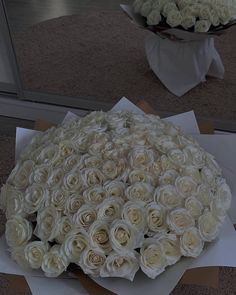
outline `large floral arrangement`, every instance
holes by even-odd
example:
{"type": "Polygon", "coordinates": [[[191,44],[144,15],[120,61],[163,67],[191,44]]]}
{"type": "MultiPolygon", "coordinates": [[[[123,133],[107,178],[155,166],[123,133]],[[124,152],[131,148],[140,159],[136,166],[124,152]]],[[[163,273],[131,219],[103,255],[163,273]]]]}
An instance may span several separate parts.
{"type": "Polygon", "coordinates": [[[155,26],[158,25],[173,27],[177,27],[181,29],[199,32],[207,32],[216,29],[225,25],[236,19],[236,0],[196,0],[198,1],[190,0],[135,0],[133,4],[134,10],[135,12],[140,14],[145,17],[147,21],[147,25],[155,26]]]}
{"type": "Polygon", "coordinates": [[[202,252],[204,245],[216,239],[231,201],[231,191],[222,176],[221,171],[213,156],[202,149],[194,139],[183,134],[178,128],[154,115],[141,115],[125,112],[116,113],[94,112],[81,119],[77,119],[52,128],[43,133],[36,135],[25,149],[1,191],[0,205],[5,212],[7,218],[5,236],[11,255],[21,266],[36,269],[42,268],[46,276],[57,276],[66,271],[70,264],[77,264],[86,274],[104,277],[122,277],[132,280],[139,268],[148,276],[154,279],[169,266],[175,264],[182,256],[196,257],[202,252]]]}

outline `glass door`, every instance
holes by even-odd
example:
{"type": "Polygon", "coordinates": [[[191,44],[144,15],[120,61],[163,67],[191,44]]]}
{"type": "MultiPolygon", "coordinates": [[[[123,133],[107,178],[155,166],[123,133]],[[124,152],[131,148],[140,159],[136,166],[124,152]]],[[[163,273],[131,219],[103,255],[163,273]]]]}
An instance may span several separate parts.
{"type": "MultiPolygon", "coordinates": [[[[23,97],[28,100],[52,104],[69,106],[87,109],[109,109],[124,93],[118,90],[118,78],[122,76],[122,66],[119,70],[118,74],[114,74],[117,66],[117,53],[125,48],[125,40],[120,32],[120,22],[124,21],[133,26],[120,8],[120,0],[6,0],[5,4],[9,25],[21,81],[22,81],[23,97]],[[112,82],[116,89],[113,93],[112,82]],[[119,48],[121,43],[123,48],[119,48]]],[[[127,52],[123,53],[126,62],[121,59],[118,65],[127,63],[127,52]]],[[[122,3],[132,3],[132,0],[126,0],[122,3]]],[[[124,81],[128,78],[124,76],[124,81]]]]}

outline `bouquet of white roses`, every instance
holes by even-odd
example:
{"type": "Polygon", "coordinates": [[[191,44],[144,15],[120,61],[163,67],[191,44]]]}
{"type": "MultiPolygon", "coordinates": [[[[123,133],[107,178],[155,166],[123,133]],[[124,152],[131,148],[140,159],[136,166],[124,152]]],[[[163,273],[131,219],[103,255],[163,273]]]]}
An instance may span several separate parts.
{"type": "Polygon", "coordinates": [[[236,0],[199,0],[195,1],[191,0],[135,0],[133,4],[134,11],[146,18],[146,22],[148,26],[154,26],[154,29],[168,28],[179,28],[179,29],[197,32],[213,32],[233,24],[236,17],[236,0]]]}
{"type": "Polygon", "coordinates": [[[190,137],[185,135],[175,126],[152,115],[139,115],[125,112],[115,113],[93,112],[88,116],[65,123],[35,136],[24,151],[1,191],[0,206],[5,211],[7,219],[5,236],[13,259],[22,266],[34,269],[42,268],[46,276],[57,276],[64,272],[71,263],[76,264],[88,275],[106,277],[122,277],[132,280],[139,268],[150,278],[155,278],[169,266],[175,264],[182,256],[197,257],[202,251],[205,244],[214,240],[217,236],[231,201],[231,191],[222,176],[220,168],[212,156],[201,148],[197,142],[190,137]]]}

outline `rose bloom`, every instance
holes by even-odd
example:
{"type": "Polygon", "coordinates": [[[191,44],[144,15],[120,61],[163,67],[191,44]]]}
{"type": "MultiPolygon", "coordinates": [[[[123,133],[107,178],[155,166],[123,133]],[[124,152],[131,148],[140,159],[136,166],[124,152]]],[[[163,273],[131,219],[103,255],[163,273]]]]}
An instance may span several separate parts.
{"type": "Polygon", "coordinates": [[[131,185],[125,190],[125,194],[128,200],[129,199],[131,201],[140,201],[149,202],[153,200],[153,196],[154,188],[153,186],[147,183],[138,182],[131,185]]]}
{"type": "Polygon", "coordinates": [[[47,277],[56,277],[63,273],[67,268],[69,264],[69,261],[68,261],[66,256],[64,255],[63,254],[59,245],[54,245],[50,250],[50,251],[43,256],[42,267],[42,269],[47,277]]]}
{"type": "Polygon", "coordinates": [[[149,231],[156,233],[160,232],[164,232],[167,230],[166,217],[166,212],[165,208],[155,202],[152,202],[146,205],[146,213],[147,223],[149,231]]]}
{"type": "Polygon", "coordinates": [[[113,181],[108,181],[104,183],[104,187],[107,192],[109,197],[119,197],[123,198],[124,196],[125,187],[126,187],[124,183],[120,181],[115,180],[113,181]]]}
{"type": "Polygon", "coordinates": [[[182,208],[178,208],[170,212],[167,216],[167,222],[170,228],[174,233],[179,234],[183,234],[183,232],[193,226],[194,226],[195,222],[193,217],[189,214],[187,210],[182,208]]]}
{"type": "Polygon", "coordinates": [[[34,269],[38,269],[41,267],[44,255],[48,252],[49,248],[49,244],[45,243],[41,241],[34,241],[27,244],[24,249],[24,253],[26,261],[29,263],[30,267],[34,269]]]}
{"type": "Polygon", "coordinates": [[[73,216],[73,222],[77,225],[81,226],[85,229],[88,229],[92,223],[96,220],[97,216],[97,213],[94,207],[90,205],[86,204],[85,204],[80,207],[80,208],[73,216]]]}
{"type": "Polygon", "coordinates": [[[81,267],[85,274],[89,274],[95,276],[99,276],[101,268],[104,264],[106,260],[106,257],[101,250],[88,248],[82,254],[80,258],[79,265],[81,267]]]}
{"type": "Polygon", "coordinates": [[[6,225],[5,235],[7,243],[10,247],[19,247],[24,245],[31,239],[32,233],[32,226],[30,222],[22,217],[17,215],[12,217],[12,218],[7,220],[6,225]]]}
{"type": "Polygon", "coordinates": [[[68,215],[72,215],[76,213],[84,203],[84,201],[81,195],[75,193],[70,195],[69,195],[66,200],[64,206],[64,214],[68,215]]]}
{"type": "Polygon", "coordinates": [[[178,236],[177,236],[174,234],[162,234],[158,239],[163,249],[167,263],[167,265],[172,265],[176,263],[181,257],[180,246],[180,242],[178,236]]]}
{"type": "Polygon", "coordinates": [[[127,201],[123,207],[122,214],[122,219],[126,221],[131,225],[138,231],[146,232],[147,231],[146,216],[145,206],[145,202],[139,201],[127,201]]]}
{"type": "Polygon", "coordinates": [[[37,215],[37,224],[34,230],[34,234],[38,237],[43,241],[51,241],[55,238],[56,230],[55,230],[59,221],[61,217],[61,214],[57,211],[55,207],[51,206],[49,206],[40,211],[37,215]]]}
{"type": "Polygon", "coordinates": [[[175,187],[176,186],[170,185],[163,185],[165,186],[160,186],[155,190],[154,197],[154,201],[161,204],[161,205],[167,209],[172,209],[180,206],[182,202],[181,196],[180,196],[175,187]]]}
{"type": "Polygon", "coordinates": [[[112,249],[109,237],[109,228],[107,224],[103,221],[96,220],[91,226],[90,226],[88,234],[89,234],[90,240],[90,244],[92,247],[100,249],[105,254],[109,254],[109,251],[110,253],[112,249]]]}
{"type": "Polygon", "coordinates": [[[88,246],[89,244],[89,238],[87,233],[84,229],[80,228],[76,228],[74,229],[68,233],[63,242],[61,247],[64,254],[70,262],[79,263],[79,260],[82,253],[88,246]]]}
{"type": "Polygon", "coordinates": [[[138,247],[139,247],[142,242],[143,238],[143,233],[141,232],[137,232],[134,227],[133,227],[127,222],[123,220],[114,220],[110,227],[110,238],[111,244],[113,249],[118,252],[123,251],[132,250],[138,247]]]}
{"type": "Polygon", "coordinates": [[[182,236],[180,238],[180,248],[182,255],[195,258],[198,256],[199,256],[203,249],[204,243],[201,238],[201,237],[197,228],[193,227],[184,232],[182,236]]]}
{"type": "Polygon", "coordinates": [[[93,205],[97,205],[99,204],[106,199],[107,195],[107,193],[105,189],[101,186],[100,185],[96,185],[96,186],[91,187],[84,191],[83,194],[83,198],[85,202],[85,203],[93,205]]]}
{"type": "Polygon", "coordinates": [[[111,197],[104,199],[102,203],[101,203],[96,207],[97,211],[97,216],[98,220],[102,220],[108,223],[111,223],[113,220],[118,219],[121,217],[121,211],[124,203],[123,199],[116,197],[111,197]]]}
{"type": "Polygon", "coordinates": [[[131,252],[117,253],[114,251],[107,256],[105,263],[102,267],[100,273],[101,277],[120,277],[125,278],[131,281],[133,281],[135,275],[139,268],[138,253],[136,252],[131,252]]]}
{"type": "Polygon", "coordinates": [[[140,266],[143,272],[149,277],[153,279],[155,279],[158,275],[164,271],[167,264],[164,252],[162,247],[160,243],[157,241],[153,239],[146,239],[143,245],[140,250],[140,266]]]}

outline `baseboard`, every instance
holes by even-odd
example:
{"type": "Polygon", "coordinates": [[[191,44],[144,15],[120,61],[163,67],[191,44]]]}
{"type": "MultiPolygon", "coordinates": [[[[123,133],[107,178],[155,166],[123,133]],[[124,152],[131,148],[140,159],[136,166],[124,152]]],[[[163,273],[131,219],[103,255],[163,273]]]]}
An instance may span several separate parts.
{"type": "Polygon", "coordinates": [[[89,111],[79,109],[60,106],[50,105],[47,104],[30,102],[9,97],[0,97],[0,116],[3,116],[16,118],[34,121],[40,118],[40,119],[47,120],[51,122],[56,123],[61,122],[67,112],[70,111],[81,116],[85,115],[89,111]]]}

